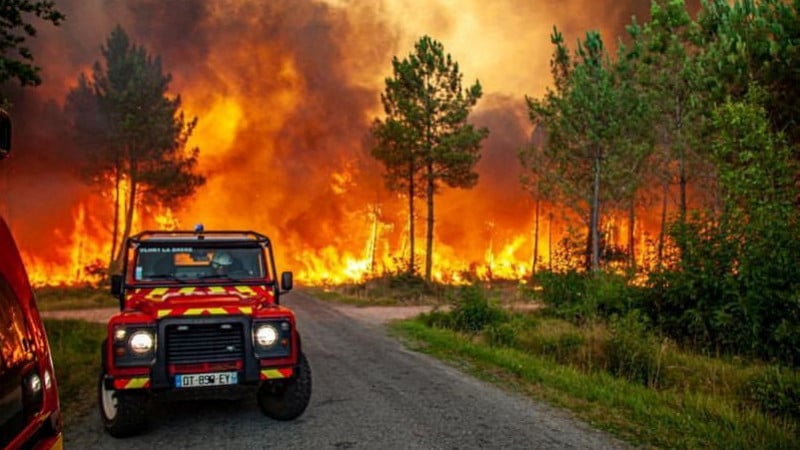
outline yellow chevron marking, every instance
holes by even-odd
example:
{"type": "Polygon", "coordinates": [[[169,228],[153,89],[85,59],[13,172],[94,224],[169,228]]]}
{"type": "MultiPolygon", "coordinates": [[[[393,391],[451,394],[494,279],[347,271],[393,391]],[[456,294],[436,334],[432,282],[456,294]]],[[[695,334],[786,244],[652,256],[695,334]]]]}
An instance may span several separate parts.
{"type": "Polygon", "coordinates": [[[282,378],[286,378],[285,377],[281,372],[276,369],[264,369],[266,370],[261,370],[261,374],[268,379],[282,378]]]}
{"type": "Polygon", "coordinates": [[[234,288],[240,292],[240,293],[245,294],[253,295],[255,293],[251,287],[249,286],[237,286],[234,288]]]}
{"type": "Polygon", "coordinates": [[[225,288],[221,286],[212,286],[208,288],[208,292],[211,294],[223,294],[227,292],[225,288]]]}
{"type": "Polygon", "coordinates": [[[133,378],[127,383],[126,388],[127,389],[131,389],[140,388],[144,387],[147,382],[149,381],[149,377],[141,377],[139,378],[133,378]]]}
{"type": "Polygon", "coordinates": [[[159,309],[157,313],[157,317],[160,318],[170,315],[172,311],[172,309],[159,309]]]}
{"type": "Polygon", "coordinates": [[[229,313],[223,308],[191,308],[186,310],[183,314],[188,316],[191,315],[201,315],[206,313],[210,314],[219,315],[226,315],[229,313]]]}
{"type": "Polygon", "coordinates": [[[167,292],[168,288],[162,288],[154,288],[150,293],[147,298],[155,298],[160,297],[167,292]]]}
{"type": "Polygon", "coordinates": [[[184,287],[179,289],[178,293],[183,295],[192,293],[196,290],[195,289],[194,287],[184,287]]]}
{"type": "Polygon", "coordinates": [[[239,307],[239,311],[244,314],[248,314],[248,315],[252,313],[252,307],[239,307]]]}

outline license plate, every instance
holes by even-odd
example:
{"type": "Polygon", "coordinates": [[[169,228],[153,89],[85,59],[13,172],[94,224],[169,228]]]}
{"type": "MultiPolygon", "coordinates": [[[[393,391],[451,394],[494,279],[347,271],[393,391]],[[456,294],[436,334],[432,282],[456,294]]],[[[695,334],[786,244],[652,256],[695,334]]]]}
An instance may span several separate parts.
{"type": "Polygon", "coordinates": [[[178,388],[184,388],[229,385],[237,384],[237,372],[233,371],[234,372],[223,372],[196,374],[175,375],[175,386],[178,388]]]}

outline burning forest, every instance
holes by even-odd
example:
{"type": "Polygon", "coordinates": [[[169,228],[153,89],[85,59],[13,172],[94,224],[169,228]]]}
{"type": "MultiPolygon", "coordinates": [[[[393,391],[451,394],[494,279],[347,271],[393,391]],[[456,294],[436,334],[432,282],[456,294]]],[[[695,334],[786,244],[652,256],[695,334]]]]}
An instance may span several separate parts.
{"type": "MultiPolygon", "coordinates": [[[[114,191],[89,185],[80,169],[81,161],[63,112],[66,95],[101,57],[100,48],[113,28],[121,25],[135,42],[160,59],[165,72],[171,74],[170,94],[180,95],[182,112],[199,120],[187,146],[200,148],[197,168],[207,182],[181,204],[154,202],[139,204],[131,229],[189,229],[202,222],[206,229],[254,229],[280,242],[278,260],[304,283],[341,283],[402,270],[410,245],[404,199],[384,188],[381,165],[369,155],[369,126],[382,112],[379,96],[393,56],[404,57],[421,34],[432,34],[460,64],[466,80],[479,79],[485,92],[469,120],[491,131],[482,146],[476,187],[463,190],[444,189],[437,197],[433,274],[438,281],[461,282],[465,277],[521,279],[530,274],[535,242],[534,201],[522,184],[518,149],[529,144],[533,130],[525,105],[525,95],[539,96],[551,82],[549,61],[552,50],[549,35],[556,24],[571,42],[586,29],[598,29],[610,38],[619,35],[632,16],[646,17],[650,1],[609,2],[600,15],[589,0],[514,2],[409,2],[187,0],[178,2],[147,0],[115,2],[69,0],[56,2],[68,19],[58,27],[42,27],[30,44],[41,70],[42,86],[22,89],[7,83],[14,121],[14,156],[0,168],[0,211],[12,226],[34,284],[74,284],[97,281],[109,264],[112,243],[114,191]]],[[[570,227],[560,205],[543,204],[539,217],[537,250],[541,264],[553,259],[554,247],[570,227]]],[[[423,234],[424,210],[416,210],[418,237],[423,234]]],[[[623,242],[628,235],[623,226],[609,226],[623,242]]],[[[645,243],[647,234],[637,229],[636,239],[645,243]]],[[[418,256],[424,251],[423,239],[417,238],[418,256]]]]}

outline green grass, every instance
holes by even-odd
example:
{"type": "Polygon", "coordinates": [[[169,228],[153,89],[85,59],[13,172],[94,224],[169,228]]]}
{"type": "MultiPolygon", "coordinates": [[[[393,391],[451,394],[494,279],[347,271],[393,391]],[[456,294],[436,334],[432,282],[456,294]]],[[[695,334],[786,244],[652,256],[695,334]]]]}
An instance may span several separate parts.
{"type": "Polygon", "coordinates": [[[429,327],[417,319],[394,323],[391,329],[408,340],[412,347],[454,364],[479,377],[573,411],[578,416],[599,428],[610,432],[631,443],[645,447],[689,449],[710,448],[752,448],[769,449],[800,448],[797,423],[769,417],[753,408],[744,407],[729,396],[681,389],[656,390],[612,376],[603,371],[585,372],[572,366],[560,364],[551,358],[534,355],[518,349],[490,346],[473,336],[467,336],[453,331],[429,327]]]}
{"type": "Polygon", "coordinates": [[[55,370],[64,421],[67,428],[77,423],[79,419],[87,415],[97,404],[97,379],[100,369],[100,345],[105,336],[105,325],[76,320],[55,320],[45,319],[44,323],[51,349],[55,370]]]}
{"type": "Polygon", "coordinates": [[[40,311],[69,310],[102,308],[119,306],[118,300],[110,294],[109,290],[105,288],[83,287],[41,287],[35,289],[37,305],[40,311]]]}

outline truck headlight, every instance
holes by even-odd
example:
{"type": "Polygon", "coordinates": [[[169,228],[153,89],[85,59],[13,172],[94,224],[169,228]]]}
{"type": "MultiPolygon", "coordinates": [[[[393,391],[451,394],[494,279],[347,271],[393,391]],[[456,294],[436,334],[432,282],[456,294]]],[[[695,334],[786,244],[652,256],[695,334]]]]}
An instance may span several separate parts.
{"type": "Polygon", "coordinates": [[[271,347],[278,341],[279,333],[275,326],[271,324],[261,324],[256,328],[255,335],[257,345],[264,347],[271,347]]]}
{"type": "Polygon", "coordinates": [[[113,365],[119,367],[129,367],[148,366],[152,364],[155,356],[157,342],[156,328],[150,324],[119,324],[114,327],[110,337],[112,340],[112,346],[111,350],[113,358],[113,365]]]}
{"type": "Polygon", "coordinates": [[[132,352],[137,355],[143,355],[151,351],[154,345],[154,338],[151,332],[147,330],[138,330],[132,334],[129,340],[129,347],[132,352]]]}

